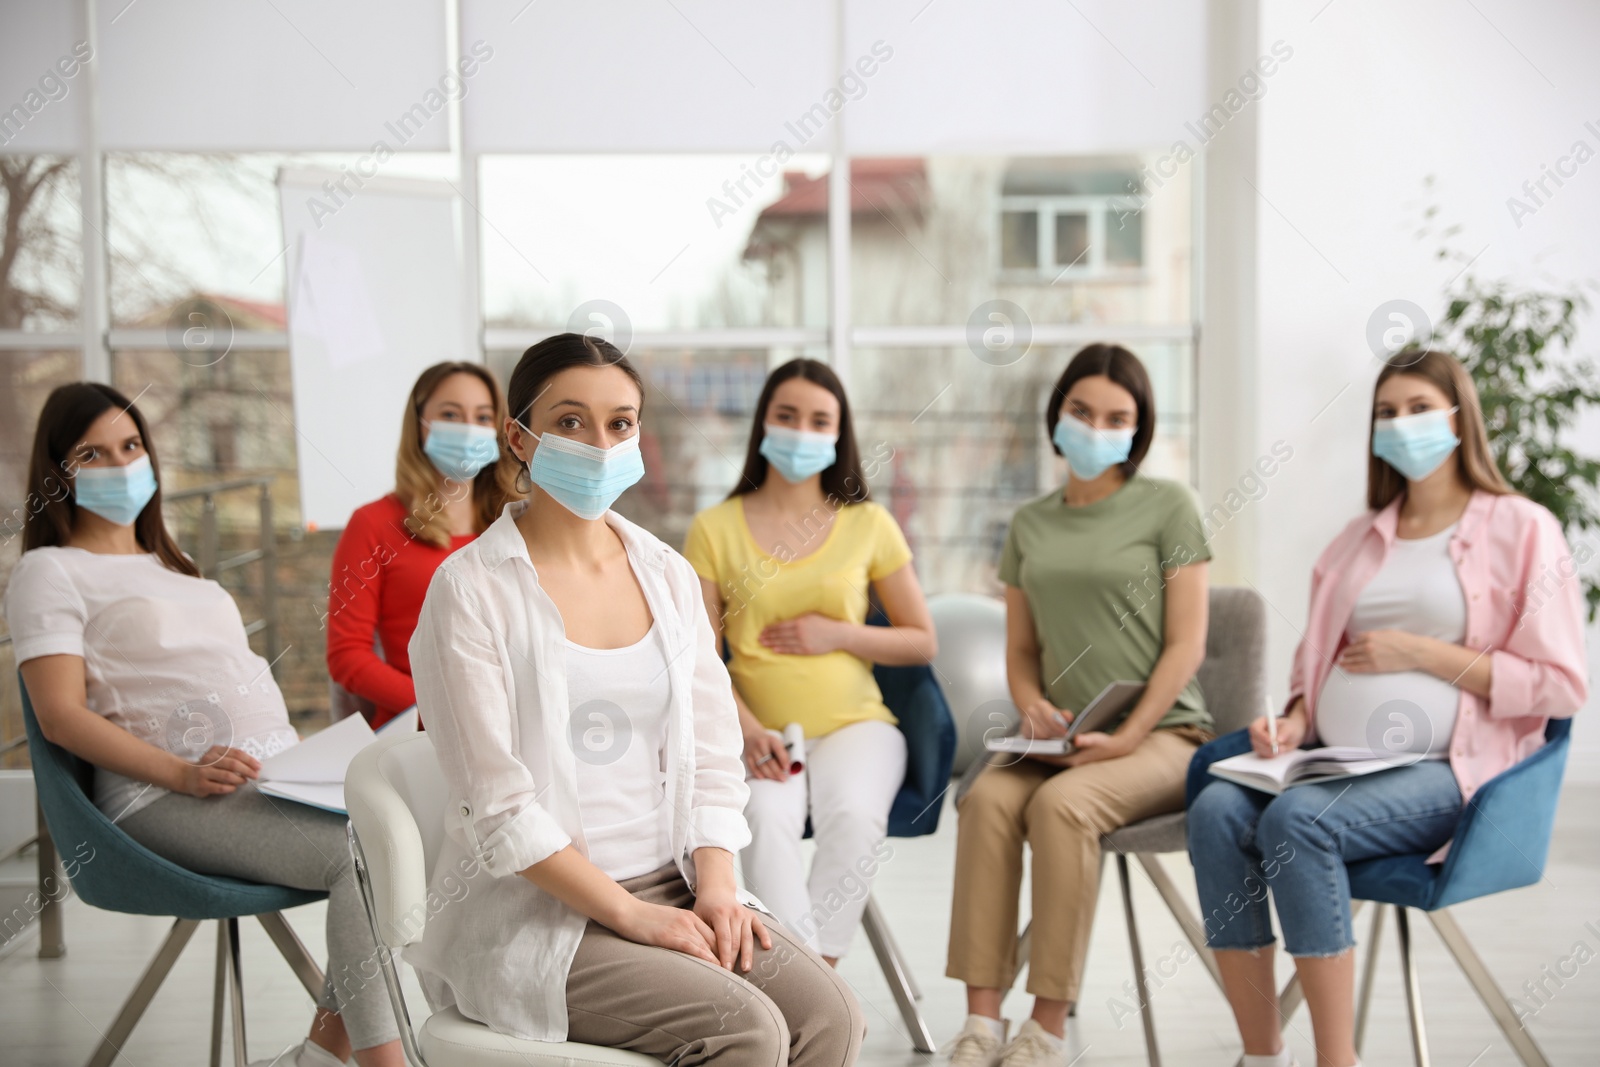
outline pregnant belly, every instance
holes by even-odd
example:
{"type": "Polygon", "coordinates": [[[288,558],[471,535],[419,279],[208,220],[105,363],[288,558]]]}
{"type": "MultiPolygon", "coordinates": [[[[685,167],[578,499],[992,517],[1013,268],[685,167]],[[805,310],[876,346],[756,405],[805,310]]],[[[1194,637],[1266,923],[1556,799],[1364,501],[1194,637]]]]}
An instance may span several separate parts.
{"type": "Polygon", "coordinates": [[[1460,690],[1447,682],[1420,671],[1368,674],[1334,671],[1321,688],[1316,714],[1316,730],[1320,744],[1363,748],[1390,753],[1418,753],[1442,757],[1447,754],[1459,706],[1460,690]]]}

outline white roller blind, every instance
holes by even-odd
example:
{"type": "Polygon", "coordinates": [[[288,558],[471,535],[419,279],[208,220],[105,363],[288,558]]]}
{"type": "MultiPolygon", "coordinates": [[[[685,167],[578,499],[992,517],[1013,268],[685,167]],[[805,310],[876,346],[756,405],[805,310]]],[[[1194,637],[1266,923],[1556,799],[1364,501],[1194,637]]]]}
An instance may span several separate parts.
{"type": "Polygon", "coordinates": [[[448,116],[439,80],[453,69],[446,53],[443,0],[278,0],[244,3],[209,0],[114,0],[96,5],[101,63],[101,137],[107,150],[242,151],[367,151],[380,139],[391,149],[442,151],[448,147],[448,116]]]}
{"type": "Polygon", "coordinates": [[[340,177],[326,172],[288,171],[279,175],[279,188],[285,237],[289,328],[302,521],[320,528],[343,528],[352,509],[392,490],[400,419],[411,386],[422,369],[439,361],[475,358],[461,351],[465,305],[462,297],[457,204],[448,182],[374,178],[332,212],[308,212],[307,202],[329,203],[323,182],[340,177]]]}
{"type": "Polygon", "coordinates": [[[477,150],[496,152],[582,152],[767,151],[781,138],[795,151],[825,150],[826,136],[801,144],[784,124],[804,114],[827,90],[832,51],[828,0],[789,0],[779,3],[728,0],[595,0],[583,3],[530,3],[526,0],[463,0],[463,41],[485,40],[496,50],[463,105],[468,142],[477,150]]]}
{"type": "Polygon", "coordinates": [[[856,0],[848,4],[846,54],[850,60],[871,52],[875,41],[893,50],[860,99],[847,105],[845,128],[847,145],[856,154],[1051,153],[1089,154],[1168,146],[1183,133],[1182,122],[1203,113],[1206,30],[1204,0],[986,0],[979,4],[920,0],[856,0]]]}
{"type": "Polygon", "coordinates": [[[0,0],[0,153],[34,153],[69,154],[77,151],[81,132],[82,98],[86,85],[80,59],[91,55],[78,23],[78,3],[41,3],[36,0],[0,0]]]}

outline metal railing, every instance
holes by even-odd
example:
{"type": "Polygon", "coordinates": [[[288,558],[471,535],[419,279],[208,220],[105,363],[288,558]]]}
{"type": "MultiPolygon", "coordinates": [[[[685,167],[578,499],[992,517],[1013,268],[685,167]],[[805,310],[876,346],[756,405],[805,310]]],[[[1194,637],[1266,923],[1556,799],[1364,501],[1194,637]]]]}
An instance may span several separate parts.
{"type": "MultiPolygon", "coordinates": [[[[198,554],[190,553],[204,577],[214,579],[222,574],[254,563],[262,564],[261,597],[261,617],[245,624],[247,636],[262,632],[267,662],[275,666],[279,655],[277,557],[273,527],[272,476],[253,476],[226,480],[163,494],[163,504],[199,499],[201,503],[198,554]],[[259,520],[259,547],[219,559],[220,543],[216,504],[218,495],[256,488],[258,492],[259,520]]],[[[57,857],[41,808],[38,809],[37,834],[0,853],[1,862],[37,843],[38,894],[43,903],[38,915],[40,934],[39,958],[58,958],[65,952],[62,900],[47,888],[51,880],[60,881],[57,857]]],[[[25,734],[0,743],[0,758],[28,743],[25,734]]],[[[12,644],[11,634],[0,635],[0,648],[12,644]]]]}

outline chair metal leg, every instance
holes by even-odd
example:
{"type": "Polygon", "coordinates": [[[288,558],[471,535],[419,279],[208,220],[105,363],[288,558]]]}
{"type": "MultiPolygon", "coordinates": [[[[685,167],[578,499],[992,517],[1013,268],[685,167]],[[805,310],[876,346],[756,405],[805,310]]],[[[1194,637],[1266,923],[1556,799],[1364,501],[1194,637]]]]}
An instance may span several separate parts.
{"type": "Polygon", "coordinates": [[[914,971],[909,965],[889,925],[883,919],[874,898],[869,895],[867,908],[876,914],[879,929],[886,941],[893,956],[898,960],[907,980],[908,987],[914,999],[922,1000],[922,992],[915,978],[914,971]]]}
{"type": "Polygon", "coordinates": [[[1116,861],[1134,969],[1134,979],[1150,1067],[1160,1067],[1160,1058],[1153,1020],[1153,1008],[1147,987],[1145,971],[1132,898],[1130,874],[1126,855],[1119,853],[1116,861]]]}
{"type": "Polygon", "coordinates": [[[221,1067],[221,1052],[225,1010],[224,1005],[228,980],[228,962],[230,957],[228,928],[226,920],[217,920],[217,944],[215,968],[212,1025],[209,1067],[221,1067]]]}
{"type": "Polygon", "coordinates": [[[59,958],[65,955],[64,928],[64,896],[58,890],[63,881],[63,871],[44,815],[43,804],[37,804],[37,875],[39,896],[43,902],[38,918],[40,933],[38,958],[45,959],[59,958]],[[51,886],[58,887],[57,891],[51,891],[51,886]]]}
{"type": "Polygon", "coordinates": [[[322,995],[325,983],[323,972],[280,912],[260,913],[257,918],[304,987],[314,1000],[319,999],[322,995]]]}
{"type": "Polygon", "coordinates": [[[1207,946],[1203,928],[1179,892],[1156,854],[1139,853],[1137,858],[1196,953],[1220,989],[1222,984],[1221,975],[1213,951],[1207,946]]]}
{"type": "Polygon", "coordinates": [[[228,929],[229,951],[229,969],[230,975],[229,988],[231,1000],[233,1044],[235,1061],[235,1067],[248,1067],[246,1045],[246,1033],[242,984],[242,966],[240,938],[237,917],[225,920],[228,929]]]}
{"type": "Polygon", "coordinates": [[[1018,936],[1015,954],[1015,964],[1012,977],[1012,984],[1010,988],[1014,988],[1017,979],[1024,967],[1028,964],[1031,953],[1031,925],[1031,920],[1023,929],[1018,936]]]}
{"type": "Polygon", "coordinates": [[[1549,1063],[1533,1038],[1521,1024],[1510,1004],[1475,951],[1448,909],[1441,909],[1427,914],[1439,936],[1520,1058],[1521,1062],[1529,1067],[1549,1067],[1549,1063]]]}
{"type": "Polygon", "coordinates": [[[1362,1048],[1379,954],[1385,905],[1374,905],[1374,912],[1370,930],[1355,1014],[1354,1027],[1354,1045],[1358,1055],[1362,1048]]]}
{"type": "Polygon", "coordinates": [[[106,1032],[100,1044],[89,1060],[87,1067],[109,1067],[120,1056],[122,1047],[175,962],[199,925],[199,920],[176,919],[162,945],[127,999],[118,1015],[106,1032]]]}
{"type": "Polygon", "coordinates": [[[1408,1013],[1410,1023],[1415,1063],[1419,1067],[1429,1067],[1430,1062],[1427,1045],[1421,1001],[1420,986],[1409,928],[1408,909],[1402,906],[1395,906],[1397,937],[1402,966],[1408,1013]]]}
{"type": "Polygon", "coordinates": [[[887,927],[873,899],[869,896],[863,918],[863,926],[905,1023],[910,1031],[914,1048],[922,1053],[935,1053],[937,1047],[915,1001],[913,988],[908,978],[908,971],[887,934],[887,927]]]}
{"type": "Polygon", "coordinates": [[[346,823],[347,840],[352,856],[357,883],[361,893],[370,928],[377,948],[381,970],[400,1032],[402,1047],[408,1063],[416,1067],[428,1067],[422,1055],[409,1014],[401,984],[395,954],[387,945],[385,932],[380,929],[369,873],[359,840],[356,836],[353,823],[346,823]]]}

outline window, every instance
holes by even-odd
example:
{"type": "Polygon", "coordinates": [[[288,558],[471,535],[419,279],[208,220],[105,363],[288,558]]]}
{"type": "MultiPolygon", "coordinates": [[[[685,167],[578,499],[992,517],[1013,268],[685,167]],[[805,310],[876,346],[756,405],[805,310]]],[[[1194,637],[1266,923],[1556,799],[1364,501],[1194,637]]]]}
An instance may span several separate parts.
{"type": "Polygon", "coordinates": [[[1002,203],[1000,270],[1014,280],[1048,284],[1064,279],[1110,278],[1141,270],[1144,261],[1142,217],[1131,199],[1105,196],[1080,197],[1004,197],[1002,203]]]}

